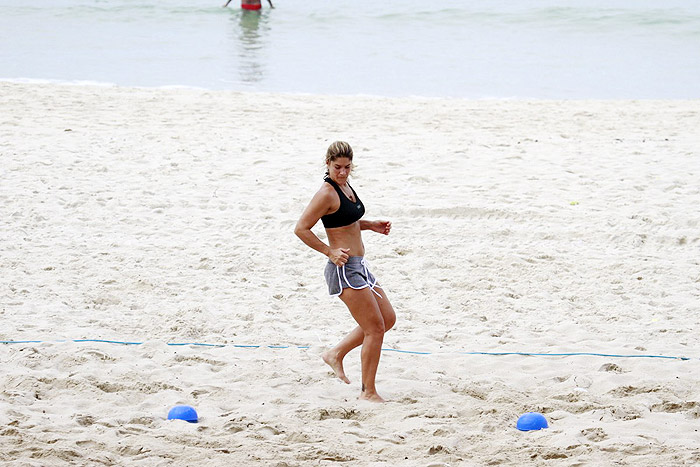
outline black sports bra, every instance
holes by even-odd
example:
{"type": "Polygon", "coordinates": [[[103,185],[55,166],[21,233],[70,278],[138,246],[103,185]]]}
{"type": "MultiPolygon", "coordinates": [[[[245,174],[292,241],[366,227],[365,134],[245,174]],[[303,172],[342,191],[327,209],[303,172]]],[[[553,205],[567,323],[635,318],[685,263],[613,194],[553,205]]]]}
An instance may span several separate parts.
{"type": "Polygon", "coordinates": [[[333,228],[347,226],[359,220],[364,215],[365,211],[364,206],[354,190],[350,187],[356,200],[354,203],[345,195],[337,184],[329,176],[323,180],[334,187],[340,199],[340,206],[336,212],[320,217],[325,228],[333,228]]]}

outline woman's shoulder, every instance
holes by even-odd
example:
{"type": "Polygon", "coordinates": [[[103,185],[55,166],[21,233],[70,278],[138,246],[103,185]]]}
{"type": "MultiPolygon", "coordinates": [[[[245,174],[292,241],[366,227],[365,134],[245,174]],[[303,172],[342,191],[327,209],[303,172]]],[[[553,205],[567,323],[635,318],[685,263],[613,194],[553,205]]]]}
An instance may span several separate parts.
{"type": "Polygon", "coordinates": [[[324,181],[322,185],[319,188],[315,196],[315,197],[325,201],[332,201],[337,198],[337,194],[335,188],[328,183],[324,181]]]}

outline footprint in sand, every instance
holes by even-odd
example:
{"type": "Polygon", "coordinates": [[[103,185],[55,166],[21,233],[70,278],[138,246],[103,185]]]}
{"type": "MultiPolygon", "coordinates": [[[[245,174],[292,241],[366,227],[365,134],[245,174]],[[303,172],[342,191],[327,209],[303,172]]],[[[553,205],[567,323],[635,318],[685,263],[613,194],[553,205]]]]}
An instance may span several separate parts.
{"type": "Polygon", "coordinates": [[[588,429],[581,430],[581,434],[588,440],[594,442],[599,442],[604,440],[608,438],[608,436],[602,428],[586,428],[588,429]]]}

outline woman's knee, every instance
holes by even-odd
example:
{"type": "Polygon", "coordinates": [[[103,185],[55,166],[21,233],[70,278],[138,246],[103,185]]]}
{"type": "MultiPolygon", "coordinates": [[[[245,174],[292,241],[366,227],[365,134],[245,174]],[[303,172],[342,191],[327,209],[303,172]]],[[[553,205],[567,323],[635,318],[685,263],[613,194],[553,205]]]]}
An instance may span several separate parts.
{"type": "Polygon", "coordinates": [[[391,304],[387,301],[378,304],[380,307],[382,317],[384,322],[385,330],[386,331],[390,330],[394,325],[396,321],[396,315],[391,304]]]}
{"type": "Polygon", "coordinates": [[[396,316],[392,309],[392,312],[384,316],[384,324],[385,332],[389,330],[395,325],[396,321],[396,316]]]}
{"type": "Polygon", "coordinates": [[[375,337],[383,336],[386,331],[386,326],[383,320],[379,319],[374,321],[370,323],[366,323],[362,328],[365,336],[377,336],[375,337]]]}

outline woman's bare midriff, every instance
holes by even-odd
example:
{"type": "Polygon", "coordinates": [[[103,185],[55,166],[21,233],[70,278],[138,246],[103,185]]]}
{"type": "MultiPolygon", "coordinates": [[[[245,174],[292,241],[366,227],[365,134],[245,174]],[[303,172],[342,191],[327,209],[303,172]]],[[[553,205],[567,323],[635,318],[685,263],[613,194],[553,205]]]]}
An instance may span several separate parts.
{"type": "Polygon", "coordinates": [[[364,256],[364,247],[361,236],[360,222],[357,221],[347,226],[326,229],[329,245],[331,249],[341,248],[345,248],[349,249],[348,255],[353,256],[364,256]]]}

